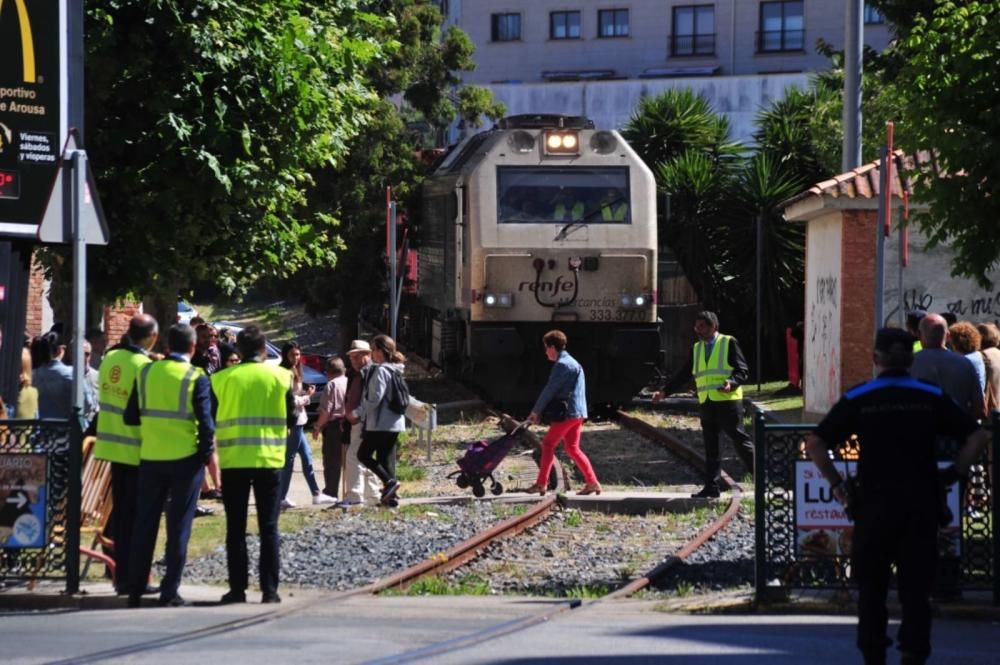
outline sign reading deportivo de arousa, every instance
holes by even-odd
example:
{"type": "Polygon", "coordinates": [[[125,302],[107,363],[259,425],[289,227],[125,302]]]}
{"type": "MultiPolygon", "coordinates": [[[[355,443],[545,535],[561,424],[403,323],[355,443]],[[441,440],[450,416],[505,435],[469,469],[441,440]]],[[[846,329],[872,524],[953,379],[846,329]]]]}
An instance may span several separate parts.
{"type": "Polygon", "coordinates": [[[0,0],[0,236],[16,233],[17,226],[24,225],[27,233],[33,233],[43,214],[56,173],[64,139],[65,111],[65,76],[62,71],[61,44],[64,34],[59,0],[0,0]]]}

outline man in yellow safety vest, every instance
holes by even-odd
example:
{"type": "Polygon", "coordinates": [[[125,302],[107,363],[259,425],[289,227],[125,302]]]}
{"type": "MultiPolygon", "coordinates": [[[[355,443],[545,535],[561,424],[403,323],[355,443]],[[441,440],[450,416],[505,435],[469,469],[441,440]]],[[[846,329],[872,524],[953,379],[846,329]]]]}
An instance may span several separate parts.
{"type": "Polygon", "coordinates": [[[175,324],[168,332],[169,354],[162,360],[143,366],[123,417],[127,424],[139,426],[141,440],[137,505],[129,572],[129,607],[138,607],[142,596],[134,590],[140,589],[149,575],[162,511],[167,500],[166,572],[161,582],[159,606],[177,607],[187,604],[178,591],[186,559],[187,546],[204,473],[204,466],[212,452],[215,427],[212,415],[211,388],[209,380],[202,370],[189,364],[196,344],[196,332],[189,324],[175,324]]]}
{"type": "Polygon", "coordinates": [[[719,454],[719,431],[724,431],[732,441],[737,453],[749,472],[753,474],[753,442],[743,428],[742,385],[748,378],[748,366],[735,337],[718,333],[719,322],[715,312],[703,311],[696,315],[694,329],[698,338],[688,363],[666,381],[662,388],[653,395],[654,404],[682,385],[693,375],[698,397],[701,423],[706,452],[705,486],[692,496],[696,498],[714,498],[720,496],[721,468],[719,454]]]}
{"type": "MultiPolygon", "coordinates": [[[[135,514],[140,453],[140,435],[138,426],[125,425],[123,417],[129,398],[142,367],[151,362],[148,352],[156,342],[158,335],[158,326],[154,317],[140,313],[131,319],[125,339],[106,354],[100,365],[98,375],[98,401],[100,410],[97,419],[95,457],[111,463],[111,488],[113,507],[110,519],[110,532],[114,543],[115,587],[118,594],[128,594],[129,562],[135,514]]],[[[148,587],[143,580],[141,591],[155,594],[159,589],[148,587]]]]}
{"type": "Polygon", "coordinates": [[[224,488],[223,499],[226,515],[226,543],[229,589],[220,602],[224,604],[245,602],[248,583],[248,561],[246,535],[249,493],[253,488],[260,539],[259,578],[263,603],[277,603],[281,601],[277,591],[280,569],[278,523],[280,499],[281,473],[284,466],[287,428],[295,422],[291,372],[279,366],[266,363],[266,338],[256,326],[248,326],[237,335],[237,346],[243,359],[241,363],[214,373],[211,378],[213,394],[218,406],[216,415],[218,456],[224,488]]]}
{"type": "Polygon", "coordinates": [[[623,193],[614,188],[608,188],[604,193],[601,200],[600,207],[601,221],[608,223],[622,222],[626,222],[628,203],[623,193]]]}

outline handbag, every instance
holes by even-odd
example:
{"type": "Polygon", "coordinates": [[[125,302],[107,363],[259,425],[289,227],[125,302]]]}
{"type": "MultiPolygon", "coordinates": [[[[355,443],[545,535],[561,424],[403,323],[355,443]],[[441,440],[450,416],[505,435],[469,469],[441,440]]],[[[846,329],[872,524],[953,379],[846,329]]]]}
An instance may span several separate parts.
{"type": "Polygon", "coordinates": [[[543,423],[548,424],[555,422],[559,422],[567,419],[569,415],[568,401],[564,399],[552,399],[543,409],[541,415],[541,419],[543,423]]]}

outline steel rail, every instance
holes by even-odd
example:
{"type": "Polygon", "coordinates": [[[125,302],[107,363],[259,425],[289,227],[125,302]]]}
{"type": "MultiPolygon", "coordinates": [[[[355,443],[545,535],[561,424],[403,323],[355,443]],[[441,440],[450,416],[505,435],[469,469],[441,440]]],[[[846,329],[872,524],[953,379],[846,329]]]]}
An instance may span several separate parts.
{"type": "Polygon", "coordinates": [[[145,642],[113,648],[60,660],[50,661],[50,665],[79,665],[140,654],[174,645],[225,634],[281,619],[287,616],[329,603],[342,601],[353,596],[378,593],[393,588],[404,588],[421,578],[454,570],[475,557],[493,542],[500,539],[515,536],[545,520],[558,504],[558,494],[565,486],[565,476],[561,465],[555,460],[558,482],[557,491],[544,497],[525,513],[508,519],[424,561],[364,586],[340,592],[331,592],[310,600],[289,604],[284,607],[145,642]]]}
{"type": "MultiPolygon", "coordinates": [[[[471,647],[547,622],[570,610],[587,607],[609,600],[616,600],[629,597],[663,578],[720,531],[726,527],[738,513],[743,494],[739,485],[723,471],[723,478],[733,492],[725,512],[655,567],[622,587],[602,597],[585,603],[578,599],[571,599],[538,613],[511,620],[465,635],[390,656],[366,661],[364,665],[386,665],[390,663],[401,663],[414,662],[471,647]]],[[[618,416],[622,425],[662,445],[701,472],[704,468],[704,459],[696,452],[678,440],[642,421],[619,411],[618,416]]]]}

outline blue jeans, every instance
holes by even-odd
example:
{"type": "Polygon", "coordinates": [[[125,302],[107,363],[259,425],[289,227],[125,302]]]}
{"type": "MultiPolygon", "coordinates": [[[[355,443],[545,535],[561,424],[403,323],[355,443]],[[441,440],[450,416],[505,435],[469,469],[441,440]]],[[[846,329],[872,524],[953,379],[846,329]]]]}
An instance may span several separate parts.
{"type": "Polygon", "coordinates": [[[286,444],[286,452],[285,465],[282,472],[280,494],[283,500],[286,496],[291,482],[296,452],[301,459],[303,473],[313,495],[319,494],[320,490],[314,474],[312,451],[306,440],[303,426],[294,426],[289,428],[286,444]]]}

